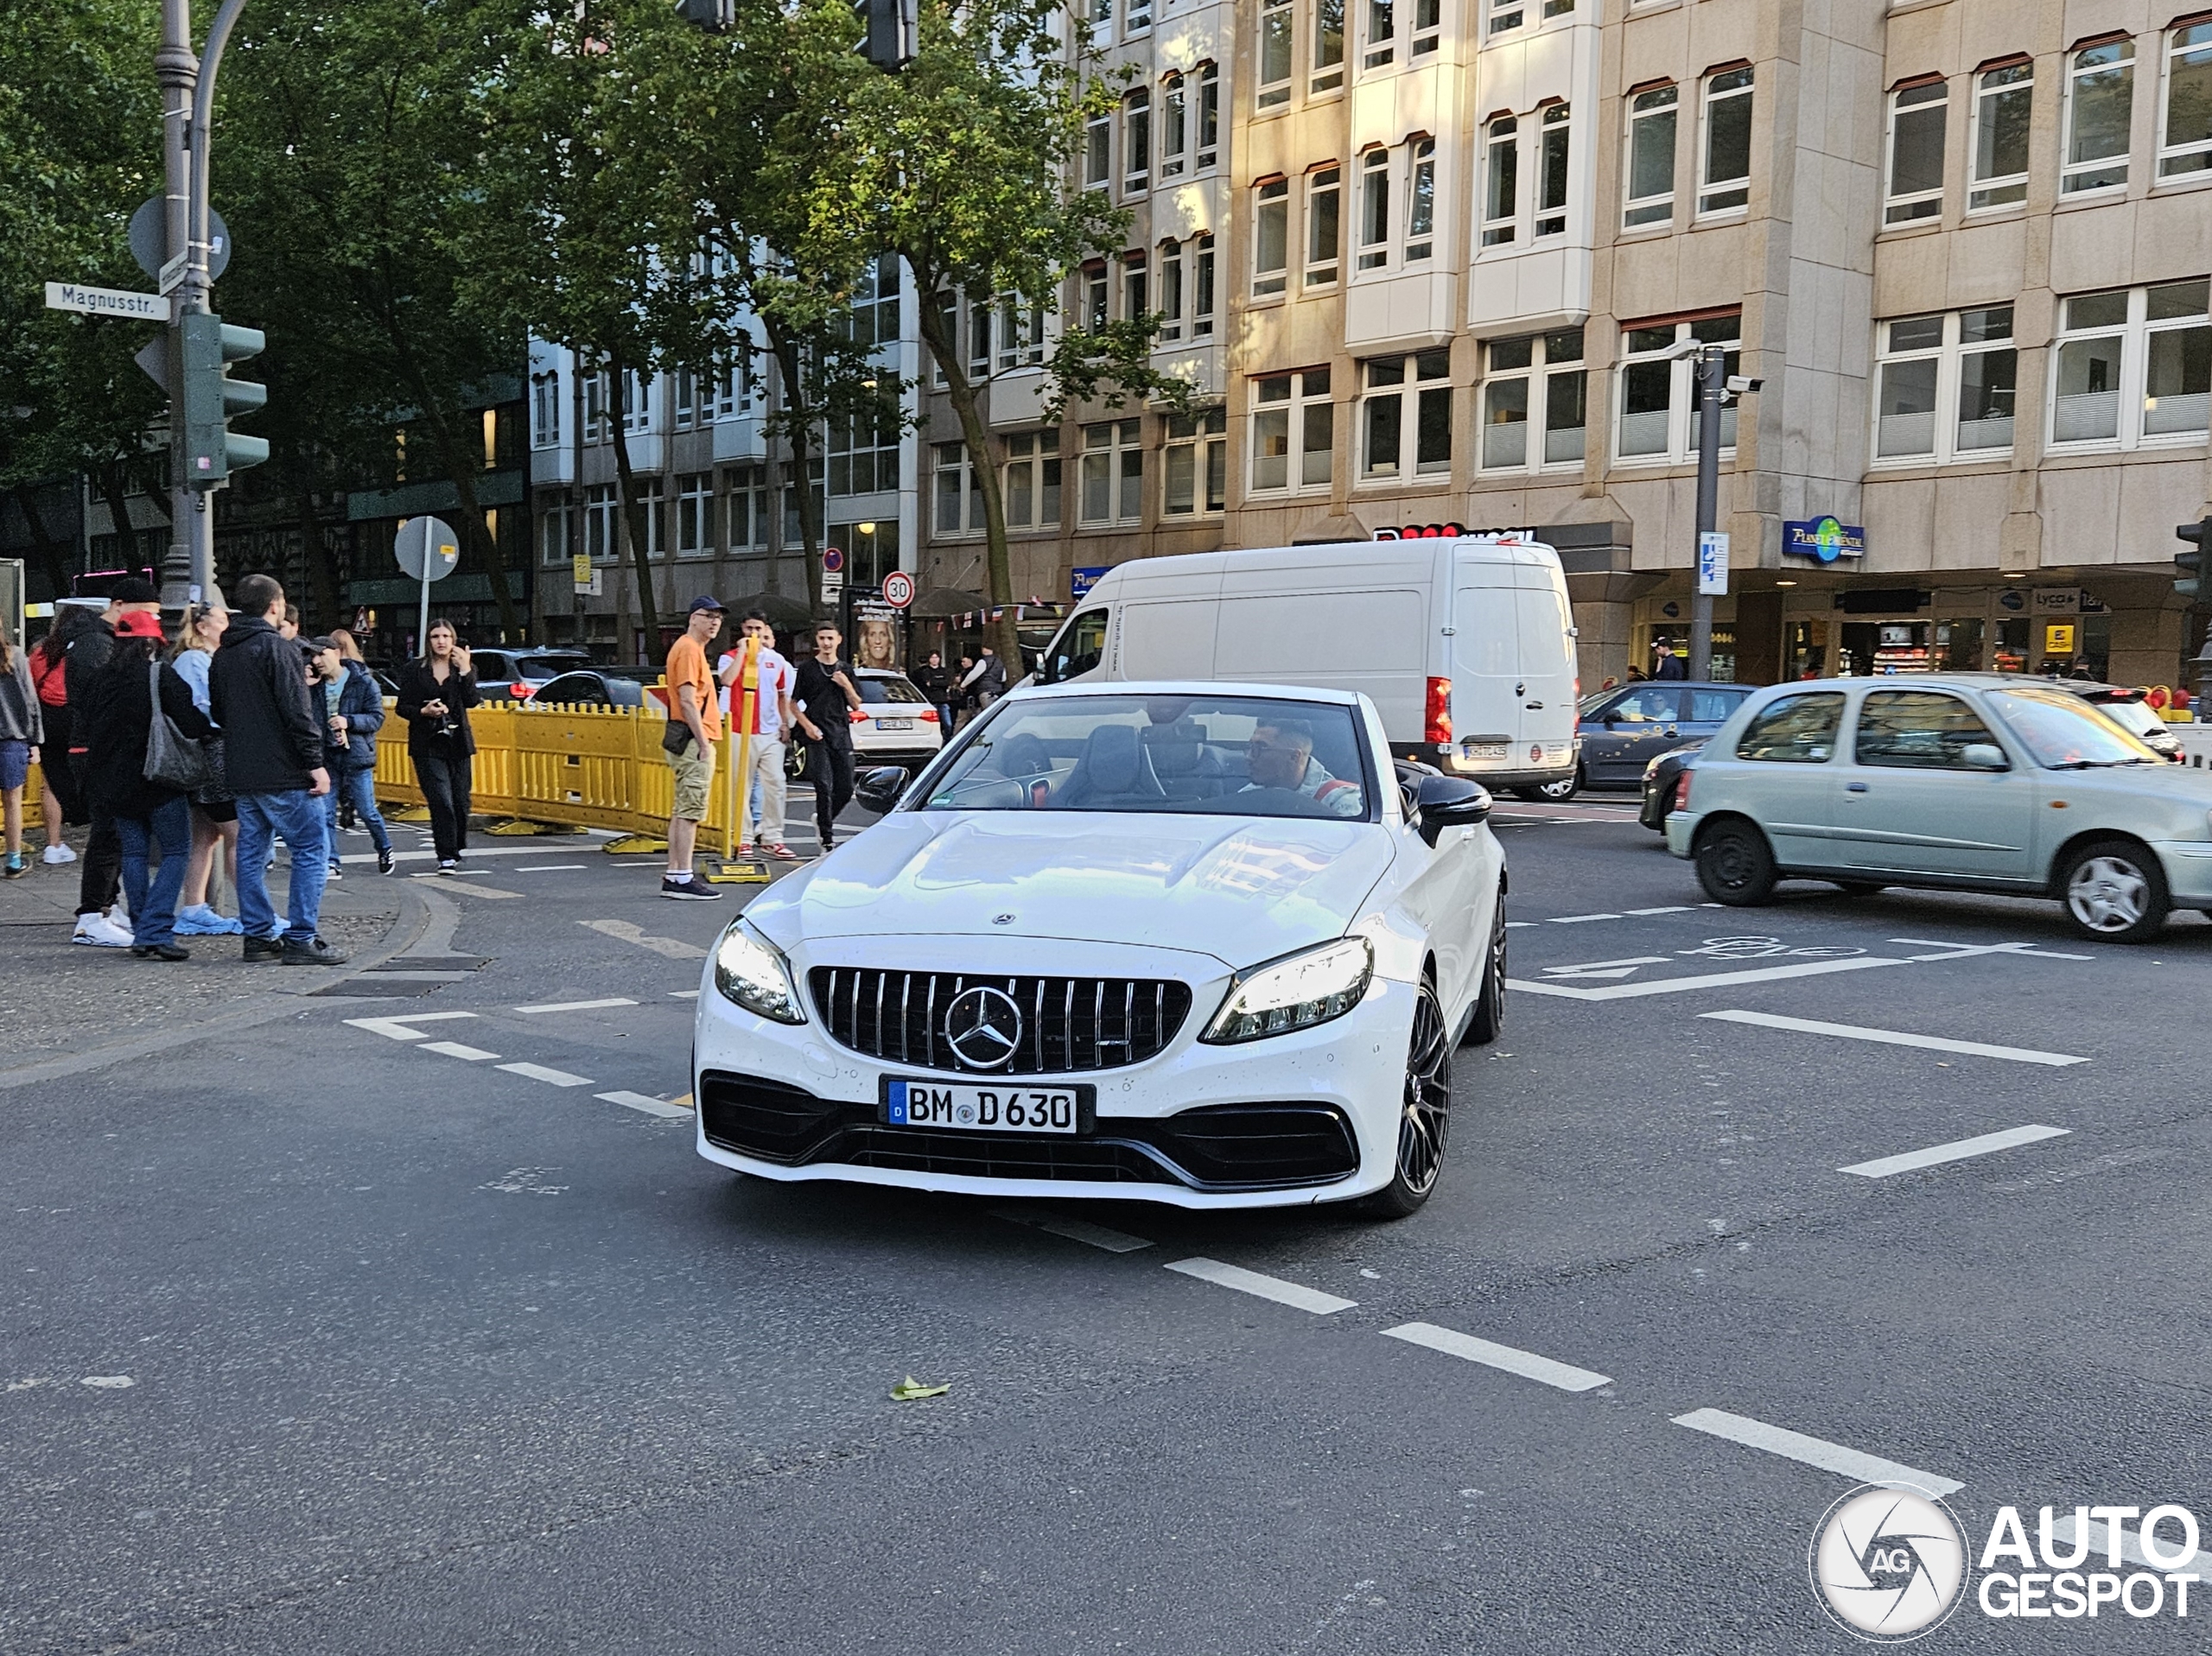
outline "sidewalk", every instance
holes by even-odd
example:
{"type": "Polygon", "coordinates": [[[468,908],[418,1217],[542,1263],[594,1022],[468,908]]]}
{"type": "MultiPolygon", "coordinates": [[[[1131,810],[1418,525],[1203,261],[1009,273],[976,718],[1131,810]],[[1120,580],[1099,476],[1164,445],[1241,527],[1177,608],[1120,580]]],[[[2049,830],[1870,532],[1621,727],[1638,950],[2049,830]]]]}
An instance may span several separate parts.
{"type": "MultiPolygon", "coordinates": [[[[36,860],[45,840],[33,828],[25,834],[33,865],[22,879],[0,882],[0,1081],[13,1070],[235,1012],[259,997],[302,995],[328,984],[336,974],[327,968],[241,964],[242,941],[237,936],[178,938],[194,956],[185,963],[139,961],[126,949],[104,949],[71,943],[82,861],[52,867],[36,860]]],[[[325,888],[320,934],[358,959],[391,933],[404,909],[400,883],[348,869],[346,879],[325,888]]],[[[281,851],[269,885],[280,917],[285,907],[285,854],[281,851]]],[[[76,827],[67,837],[82,859],[86,830],[76,827]]]]}

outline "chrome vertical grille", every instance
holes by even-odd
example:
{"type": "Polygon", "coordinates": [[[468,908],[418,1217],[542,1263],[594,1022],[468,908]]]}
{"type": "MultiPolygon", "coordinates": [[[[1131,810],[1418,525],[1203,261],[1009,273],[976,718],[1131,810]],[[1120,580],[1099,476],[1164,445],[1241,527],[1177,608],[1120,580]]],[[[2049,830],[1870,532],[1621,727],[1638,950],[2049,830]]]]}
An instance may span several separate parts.
{"type": "Polygon", "coordinates": [[[1146,979],[1005,976],[819,967],[809,974],[812,999],[833,1039],[844,1047],[887,1063],[963,1073],[1060,1074],[1124,1067],[1153,1058],[1172,1041],[1191,1010],[1191,989],[1179,981],[1146,979]],[[963,989],[982,984],[1011,996],[1024,1018],[1021,1038],[1010,1062],[994,1072],[976,1071],[961,1063],[944,1043],[941,1022],[944,1011],[963,989]]]}

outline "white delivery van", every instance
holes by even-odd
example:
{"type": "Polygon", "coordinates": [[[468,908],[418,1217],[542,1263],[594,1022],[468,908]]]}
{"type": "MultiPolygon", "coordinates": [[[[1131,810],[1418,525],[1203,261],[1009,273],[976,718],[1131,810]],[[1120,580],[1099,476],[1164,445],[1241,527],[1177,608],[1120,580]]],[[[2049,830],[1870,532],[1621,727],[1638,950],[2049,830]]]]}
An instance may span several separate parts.
{"type": "Polygon", "coordinates": [[[1578,687],[1571,608],[1559,557],[1549,546],[1510,536],[1474,536],[1322,544],[1140,559],[1113,567],[1084,597],[1045,653],[1036,677],[1043,683],[1200,678],[1361,690],[1380,708],[1393,752],[1497,787],[1527,790],[1573,775],[1576,761],[1578,687]]]}

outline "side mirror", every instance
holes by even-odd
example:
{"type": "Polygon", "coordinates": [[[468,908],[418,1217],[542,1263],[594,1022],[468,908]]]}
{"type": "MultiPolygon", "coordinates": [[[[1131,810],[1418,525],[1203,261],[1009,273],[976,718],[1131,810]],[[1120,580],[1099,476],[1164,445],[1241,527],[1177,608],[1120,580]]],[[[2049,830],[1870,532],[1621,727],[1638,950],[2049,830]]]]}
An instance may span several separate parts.
{"type": "Polygon", "coordinates": [[[855,789],[855,799],[864,809],[878,815],[887,815],[894,809],[907,783],[908,774],[902,767],[885,766],[869,770],[861,776],[855,789]]]}
{"type": "Polygon", "coordinates": [[[1421,778],[1416,793],[1418,812],[1417,830],[1427,843],[1433,847],[1446,828],[1471,827],[1485,822],[1491,811],[1493,800],[1488,790],[1478,784],[1462,778],[1440,775],[1421,778]]]}
{"type": "Polygon", "coordinates": [[[1979,771],[1998,772],[2009,771],[2011,765],[2003,750],[1994,744],[1978,743],[1967,746],[1961,753],[1961,763],[1967,768],[1979,771]]]}

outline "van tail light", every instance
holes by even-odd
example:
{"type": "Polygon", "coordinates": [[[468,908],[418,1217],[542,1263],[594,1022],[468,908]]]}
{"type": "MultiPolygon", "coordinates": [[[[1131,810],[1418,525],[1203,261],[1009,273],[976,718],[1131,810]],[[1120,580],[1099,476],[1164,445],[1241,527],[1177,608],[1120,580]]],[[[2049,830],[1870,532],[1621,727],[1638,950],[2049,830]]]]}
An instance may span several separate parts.
{"type": "Polygon", "coordinates": [[[919,711],[916,716],[920,721],[934,724],[939,722],[939,715],[935,707],[931,707],[919,711]]]}
{"type": "Polygon", "coordinates": [[[1694,771],[1685,768],[1679,775],[1675,788],[1675,795],[1672,809],[1678,811],[1687,811],[1689,807],[1694,771]]]}
{"type": "Polygon", "coordinates": [[[1423,741],[1440,746],[1449,746],[1452,738],[1450,707],[1452,682],[1448,677],[1431,677],[1427,678],[1423,741]]]}

